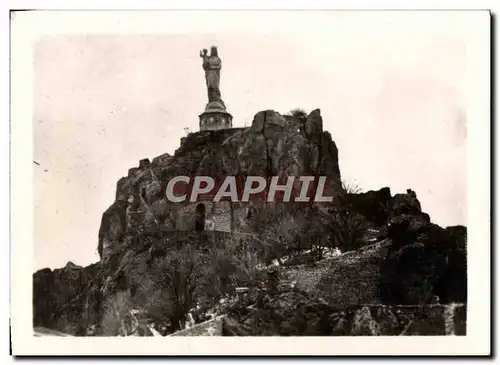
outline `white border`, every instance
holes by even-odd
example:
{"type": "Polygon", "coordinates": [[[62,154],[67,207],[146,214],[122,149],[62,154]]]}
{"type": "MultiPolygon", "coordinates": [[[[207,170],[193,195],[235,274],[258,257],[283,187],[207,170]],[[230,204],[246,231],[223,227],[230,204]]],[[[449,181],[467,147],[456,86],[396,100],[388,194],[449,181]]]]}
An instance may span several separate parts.
{"type": "MultiPolygon", "coordinates": [[[[177,32],[193,31],[193,16],[203,20],[208,14],[198,11],[176,14],[176,21],[167,24],[153,12],[128,12],[68,13],[62,12],[17,12],[12,31],[12,81],[11,93],[12,121],[11,132],[12,150],[11,163],[12,185],[12,279],[12,334],[14,354],[38,355],[45,354],[71,355],[80,354],[103,354],[126,355],[144,354],[237,355],[255,354],[320,355],[432,355],[489,354],[490,301],[489,296],[489,226],[489,192],[490,184],[489,161],[489,122],[490,118],[489,91],[489,13],[477,12],[477,16],[485,19],[468,32],[473,41],[468,49],[467,88],[470,92],[467,109],[469,149],[468,174],[469,298],[467,337],[388,337],[380,338],[352,337],[228,338],[193,337],[189,338],[54,338],[32,336],[32,273],[33,269],[32,224],[33,218],[32,195],[32,129],[31,121],[32,100],[32,41],[41,34],[90,32],[109,33],[130,32],[139,28],[143,33],[167,31],[166,25],[177,32]]],[[[212,11],[210,17],[223,17],[210,23],[217,26],[211,32],[244,28],[259,31],[253,18],[255,12],[238,12],[236,16],[227,11],[216,13],[212,11]]],[[[259,15],[259,23],[266,17],[279,30],[280,22],[275,22],[276,12],[259,15]]],[[[261,2],[253,2],[254,8],[264,8],[261,2]]],[[[293,1],[286,5],[302,7],[293,1]]],[[[299,20],[304,14],[292,14],[299,20]]],[[[185,4],[177,7],[190,8],[185,4]]],[[[85,5],[96,5],[91,1],[85,5]]],[[[63,4],[55,1],[49,4],[63,4]]]]}

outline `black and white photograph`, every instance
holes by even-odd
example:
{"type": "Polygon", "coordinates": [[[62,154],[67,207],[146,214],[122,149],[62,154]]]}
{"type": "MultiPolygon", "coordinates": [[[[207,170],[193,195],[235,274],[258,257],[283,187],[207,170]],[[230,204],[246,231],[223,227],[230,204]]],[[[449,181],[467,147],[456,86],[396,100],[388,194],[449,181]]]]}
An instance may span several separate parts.
{"type": "Polygon", "coordinates": [[[113,336],[113,354],[123,352],[140,354],[152,351],[143,340],[132,351],[133,337],[148,337],[157,344],[183,343],[182,349],[155,347],[155,353],[204,353],[195,337],[233,338],[205,351],[220,354],[288,354],[280,345],[302,338],[320,338],[314,348],[295,348],[296,354],[415,354],[489,354],[490,267],[489,184],[489,126],[489,81],[490,12],[486,11],[171,11],[36,11],[12,13],[12,155],[13,279],[26,310],[14,324],[30,344],[28,353],[54,351],[69,354],[101,352],[97,347],[76,345],[82,336],[103,346],[113,336]],[[239,341],[272,341],[284,337],[266,352],[239,341]],[[377,337],[387,345],[368,344],[368,337],[377,337]]]}

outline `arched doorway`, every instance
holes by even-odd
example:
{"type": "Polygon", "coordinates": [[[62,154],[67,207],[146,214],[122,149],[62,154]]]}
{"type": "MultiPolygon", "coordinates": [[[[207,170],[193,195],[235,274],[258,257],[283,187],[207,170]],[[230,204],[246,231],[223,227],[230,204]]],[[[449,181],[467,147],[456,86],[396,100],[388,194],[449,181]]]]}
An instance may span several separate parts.
{"type": "Polygon", "coordinates": [[[200,203],[196,207],[195,227],[195,230],[199,232],[204,230],[205,226],[205,222],[206,210],[205,205],[200,203]]]}

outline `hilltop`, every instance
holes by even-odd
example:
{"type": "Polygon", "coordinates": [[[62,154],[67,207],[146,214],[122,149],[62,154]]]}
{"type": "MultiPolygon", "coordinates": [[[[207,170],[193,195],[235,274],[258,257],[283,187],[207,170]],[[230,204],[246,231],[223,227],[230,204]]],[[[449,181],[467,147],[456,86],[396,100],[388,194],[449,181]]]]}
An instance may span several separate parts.
{"type": "MultiPolygon", "coordinates": [[[[429,215],[422,211],[416,192],[410,189],[404,194],[392,195],[389,188],[361,193],[346,190],[342,183],[336,144],[323,128],[322,113],[317,109],[308,114],[283,116],[271,109],[257,113],[250,127],[195,132],[185,137],[173,155],[165,154],[152,159],[143,159],[117,182],[115,201],[103,214],[97,242],[100,261],[84,268],[70,263],[60,270],[43,269],[34,273],[34,325],[74,335],[166,335],[182,328],[191,321],[199,323],[213,316],[230,313],[231,309],[241,304],[241,298],[235,298],[235,287],[248,288],[254,305],[263,299],[287,297],[282,283],[290,283],[303,294],[290,296],[294,306],[309,301],[324,301],[324,314],[332,315],[331,306],[345,306],[351,314],[367,305],[418,306],[418,311],[443,316],[443,312],[437,304],[466,303],[466,228],[461,226],[442,228],[432,223],[429,215]],[[305,203],[261,202],[237,203],[208,201],[178,204],[167,201],[164,192],[169,179],[178,176],[327,176],[326,192],[335,198],[331,203],[305,203]],[[337,257],[327,258],[331,252],[342,252],[337,257]]],[[[228,315],[228,327],[237,327],[242,318],[228,315]]],[[[312,334],[298,325],[290,333],[312,334]]],[[[392,312],[390,308],[379,315],[388,318],[392,312]]],[[[243,333],[258,335],[263,332],[247,330],[243,333]]],[[[291,311],[283,307],[283,316],[291,311]]]]}

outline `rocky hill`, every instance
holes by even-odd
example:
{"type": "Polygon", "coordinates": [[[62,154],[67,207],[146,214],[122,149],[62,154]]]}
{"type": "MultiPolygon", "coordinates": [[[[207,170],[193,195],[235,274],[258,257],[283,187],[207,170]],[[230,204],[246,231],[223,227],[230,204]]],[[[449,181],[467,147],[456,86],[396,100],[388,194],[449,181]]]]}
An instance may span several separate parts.
{"type": "MultiPolygon", "coordinates": [[[[167,335],[194,323],[199,323],[218,315],[228,314],[242,299],[234,296],[235,288],[242,287],[259,292],[251,306],[263,297],[280,298],[279,282],[293,282],[302,295],[293,295],[294,306],[305,305],[314,299],[325,303],[324,315],[333,315],[330,306],[345,306],[345,314],[362,310],[372,315],[373,309],[361,309],[368,305],[419,305],[419,313],[443,317],[443,308],[435,304],[466,303],[466,228],[462,226],[443,228],[431,223],[430,216],[423,212],[414,190],[392,196],[389,188],[357,194],[346,191],[342,185],[337,148],[329,133],[323,130],[320,110],[315,110],[308,115],[284,116],[268,109],[256,114],[251,127],[192,133],[183,139],[174,154],[143,160],[118,181],[115,202],[104,212],[98,237],[99,262],[82,268],[69,262],[64,269],[43,269],[34,273],[34,326],[48,328],[73,335],[167,335]],[[169,180],[177,175],[194,176],[327,176],[326,193],[334,197],[333,203],[268,203],[262,202],[236,203],[222,202],[172,203],[165,199],[165,188],[169,180]],[[343,253],[336,258],[325,258],[333,248],[343,253]],[[203,230],[209,221],[213,230],[203,230]],[[202,229],[199,229],[200,210],[202,214],[202,229]]],[[[296,328],[284,330],[279,326],[295,326],[284,320],[279,320],[274,333],[312,334],[298,322],[296,328]]],[[[228,327],[237,328],[243,317],[227,316],[228,327]]],[[[244,329],[243,333],[254,335],[264,334],[256,323],[255,330],[244,329]]],[[[390,310],[377,310],[379,317],[395,317],[390,310]]],[[[320,331],[334,333],[331,324],[320,331]]],[[[288,308],[281,316],[292,315],[288,308]]]]}

